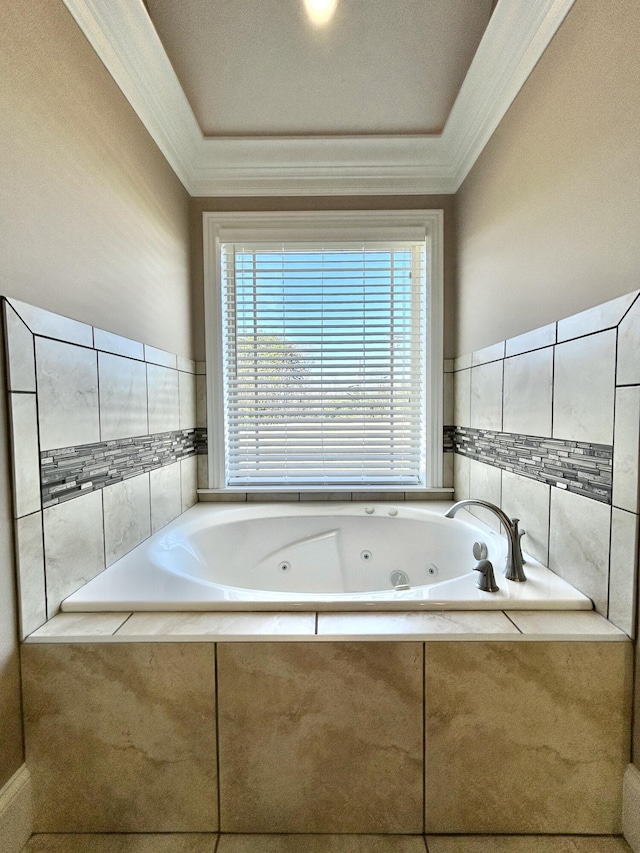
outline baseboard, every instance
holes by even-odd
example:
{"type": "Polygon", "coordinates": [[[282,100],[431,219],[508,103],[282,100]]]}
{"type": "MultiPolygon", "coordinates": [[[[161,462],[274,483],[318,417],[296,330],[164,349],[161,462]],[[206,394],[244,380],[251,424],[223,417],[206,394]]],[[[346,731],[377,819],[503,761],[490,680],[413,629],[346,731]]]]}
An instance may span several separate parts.
{"type": "Polygon", "coordinates": [[[629,764],[624,776],[623,793],[623,835],[634,853],[640,853],[640,772],[634,765],[629,764]]]}
{"type": "Polygon", "coordinates": [[[5,853],[20,853],[32,833],[33,827],[33,816],[30,773],[24,764],[11,778],[0,791],[0,849],[5,853]]]}

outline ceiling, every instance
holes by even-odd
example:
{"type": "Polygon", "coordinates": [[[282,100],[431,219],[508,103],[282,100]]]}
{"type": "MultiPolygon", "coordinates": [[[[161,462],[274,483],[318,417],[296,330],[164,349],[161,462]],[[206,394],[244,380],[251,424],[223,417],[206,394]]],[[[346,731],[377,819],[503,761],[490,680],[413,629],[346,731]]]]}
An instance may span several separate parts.
{"type": "Polygon", "coordinates": [[[322,26],[314,25],[302,0],[145,0],[149,14],[204,136],[289,136],[351,134],[440,134],[491,16],[492,0],[340,0],[330,21],[322,26]]]}
{"type": "Polygon", "coordinates": [[[62,0],[192,196],[287,196],[455,193],[572,6],[574,0],[467,0],[338,0],[334,16],[325,27],[311,26],[302,0],[62,0]]]}

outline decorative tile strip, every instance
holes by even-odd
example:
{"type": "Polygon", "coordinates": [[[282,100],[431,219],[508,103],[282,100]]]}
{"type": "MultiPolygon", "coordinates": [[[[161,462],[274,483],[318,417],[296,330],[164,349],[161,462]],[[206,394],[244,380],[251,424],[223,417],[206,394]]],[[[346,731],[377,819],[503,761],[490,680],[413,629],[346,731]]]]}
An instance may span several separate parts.
{"type": "Polygon", "coordinates": [[[611,504],[613,446],[607,445],[547,438],[460,427],[455,427],[455,452],[475,460],[609,504],[611,504]]]}
{"type": "Polygon", "coordinates": [[[41,453],[40,463],[42,504],[44,508],[78,497],[87,492],[99,490],[107,486],[138,475],[173,463],[197,453],[197,430],[189,429],[109,441],[52,450],[41,453]]]}
{"type": "Polygon", "coordinates": [[[196,435],[196,453],[199,455],[205,455],[208,453],[207,434],[207,428],[198,427],[195,431],[196,435]]]}
{"type": "Polygon", "coordinates": [[[456,427],[451,425],[445,425],[443,428],[443,452],[455,452],[455,441],[456,427]]]}

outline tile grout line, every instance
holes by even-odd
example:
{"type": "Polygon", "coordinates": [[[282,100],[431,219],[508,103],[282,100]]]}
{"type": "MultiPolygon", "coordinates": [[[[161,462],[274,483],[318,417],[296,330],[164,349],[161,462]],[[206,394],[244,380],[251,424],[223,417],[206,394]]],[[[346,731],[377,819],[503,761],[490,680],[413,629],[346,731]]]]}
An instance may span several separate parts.
{"type": "Polygon", "coordinates": [[[215,707],[215,722],[216,730],[215,734],[216,750],[216,778],[217,800],[217,823],[218,841],[216,844],[216,851],[218,846],[221,830],[221,791],[220,768],[220,734],[219,691],[218,654],[218,642],[214,642],[214,685],[215,707]]]}

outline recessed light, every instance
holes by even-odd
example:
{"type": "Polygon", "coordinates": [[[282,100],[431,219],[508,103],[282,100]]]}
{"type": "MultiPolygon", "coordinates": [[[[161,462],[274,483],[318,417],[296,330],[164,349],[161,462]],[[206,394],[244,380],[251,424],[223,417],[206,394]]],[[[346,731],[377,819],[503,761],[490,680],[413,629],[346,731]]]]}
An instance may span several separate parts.
{"type": "Polygon", "coordinates": [[[337,0],[304,0],[305,7],[308,15],[311,21],[314,25],[322,25],[327,24],[334,14],[337,4],[337,0]]]}

